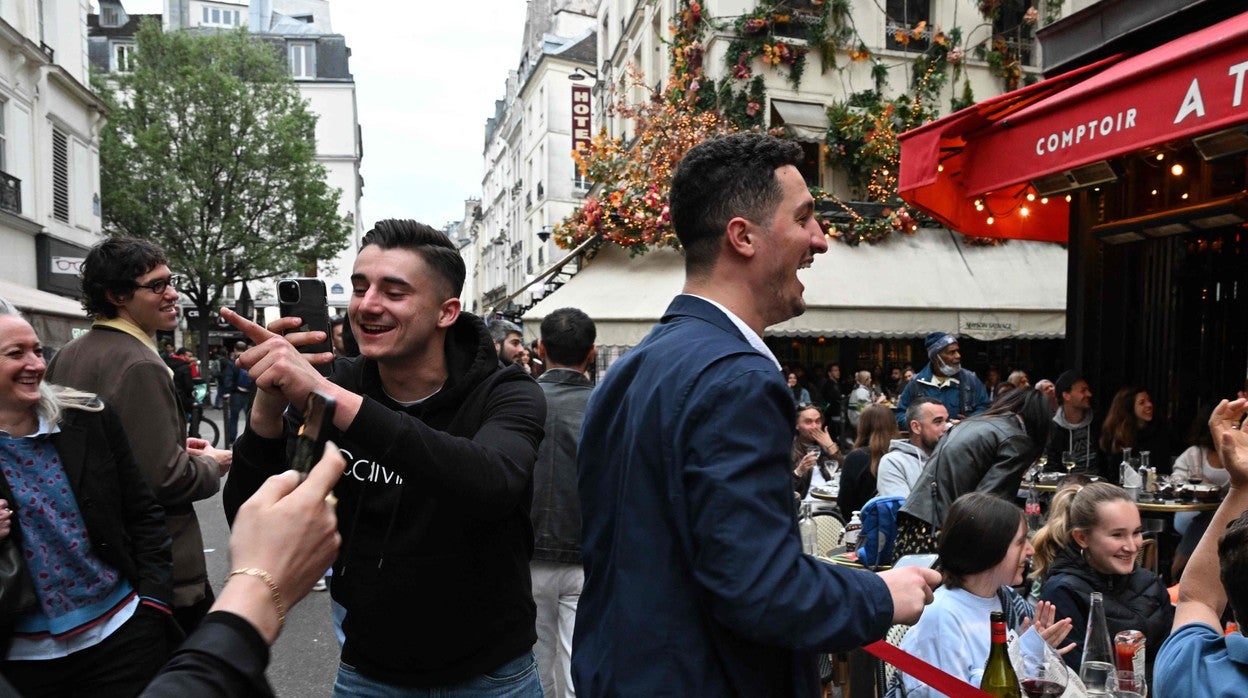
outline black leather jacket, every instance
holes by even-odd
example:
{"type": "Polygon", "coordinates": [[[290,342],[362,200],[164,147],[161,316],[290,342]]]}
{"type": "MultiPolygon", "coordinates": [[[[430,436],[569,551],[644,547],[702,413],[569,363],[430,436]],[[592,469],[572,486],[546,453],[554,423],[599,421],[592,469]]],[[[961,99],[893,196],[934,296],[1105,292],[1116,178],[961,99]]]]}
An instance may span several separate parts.
{"type": "Polygon", "coordinates": [[[1000,415],[989,417],[975,417],[962,421],[940,440],[930,459],[926,463],[917,483],[901,510],[940,528],[953,501],[963,494],[975,491],[996,495],[1013,502],[1025,471],[1039,453],[1039,449],[1025,431],[1018,418],[1013,415],[1000,415]]]}
{"type": "Polygon", "coordinates": [[[535,541],[534,560],[580,564],[581,560],[580,545],[581,516],[577,486],[576,456],[581,426],[592,385],[582,373],[565,368],[549,368],[537,380],[545,394],[547,406],[545,437],[540,446],[534,471],[534,485],[531,512],[535,541]]]}

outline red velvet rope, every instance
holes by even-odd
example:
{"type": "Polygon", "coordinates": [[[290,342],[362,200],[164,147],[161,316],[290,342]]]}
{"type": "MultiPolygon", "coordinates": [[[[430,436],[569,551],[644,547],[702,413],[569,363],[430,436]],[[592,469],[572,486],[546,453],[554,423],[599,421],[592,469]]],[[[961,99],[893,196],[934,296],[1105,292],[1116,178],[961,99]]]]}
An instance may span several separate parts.
{"type": "Polygon", "coordinates": [[[880,640],[864,646],[864,650],[881,660],[893,665],[899,670],[917,679],[952,698],[991,698],[990,694],[962,680],[957,678],[929,663],[905,652],[890,643],[880,640]]]}

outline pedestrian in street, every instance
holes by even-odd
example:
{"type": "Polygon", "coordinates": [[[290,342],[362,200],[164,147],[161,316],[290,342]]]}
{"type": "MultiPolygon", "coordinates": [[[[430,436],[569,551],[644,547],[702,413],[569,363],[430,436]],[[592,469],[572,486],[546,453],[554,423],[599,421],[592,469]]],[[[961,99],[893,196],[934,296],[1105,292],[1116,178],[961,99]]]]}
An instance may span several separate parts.
{"type": "Polygon", "coordinates": [[[537,350],[547,368],[537,380],[545,395],[547,406],[545,436],[540,447],[534,471],[534,490],[531,514],[534,529],[535,549],[530,566],[534,600],[537,610],[537,642],[535,650],[545,698],[575,696],[571,678],[571,655],[574,621],[584,578],[580,549],[581,513],[577,491],[576,453],[586,404],[593,387],[586,373],[596,356],[596,326],[584,312],[574,308],[561,308],[543,318],[537,350]]]}
{"type": "Polygon", "coordinates": [[[232,446],[238,435],[238,425],[240,416],[246,419],[250,413],[255,394],[255,384],[248,371],[236,364],[237,358],[248,348],[244,341],[237,341],[231,354],[226,373],[228,402],[226,413],[223,415],[226,444],[232,446]]]}
{"type": "Polygon", "coordinates": [[[959,341],[954,335],[942,332],[928,333],[925,342],[925,348],[930,362],[907,383],[898,400],[896,417],[899,428],[906,428],[905,415],[911,400],[919,396],[935,397],[946,406],[950,420],[955,422],[983,412],[991,405],[991,395],[977,376],[962,366],[959,341]]]}
{"type": "Polygon", "coordinates": [[[709,139],[687,151],[671,181],[670,203],[673,225],[685,252],[686,285],[648,336],[613,365],[588,401],[578,458],[585,585],[579,602],[573,648],[573,678],[578,696],[818,696],[817,654],[853,648],[882,637],[892,622],[913,623],[930,599],[939,574],[910,566],[878,574],[830,566],[803,554],[796,521],[790,455],[795,407],[779,363],[761,339],[763,329],[806,310],[797,273],[828,247],[815,215],[813,200],[798,168],[803,156],[799,145],[757,133],[738,133],[709,139]]]}
{"type": "Polygon", "coordinates": [[[337,404],[327,436],[340,445],[351,468],[333,489],[344,515],[337,521],[344,543],[334,567],[331,595],[346,608],[342,657],[334,690],[335,696],[398,695],[417,686],[444,696],[539,695],[541,690],[534,657],[535,613],[530,583],[532,474],[546,414],[542,390],[515,364],[500,364],[493,340],[481,319],[461,311],[460,298],[467,270],[456,246],[444,233],[411,220],[382,220],[365,236],[351,275],[354,290],[347,313],[361,356],[336,360],[331,377],[322,376],[313,364],[333,362],[332,353],[301,354],[296,347],[326,340],[325,331],[298,331],[298,318],[280,318],[265,329],[224,308],[223,316],[256,344],[239,356],[239,366],[250,371],[258,391],[245,430],[236,442],[238,461],[222,497],[229,517],[269,476],[282,472],[288,439],[295,436],[283,417],[290,405],[302,407],[314,389],[333,397],[337,404]]]}
{"type": "Polygon", "coordinates": [[[178,324],[178,291],[164,251],[149,241],[114,236],[92,246],[82,265],[83,306],[93,318],[92,328],[59,351],[48,367],[48,381],[94,393],[115,409],[130,439],[135,459],[147,483],[165,510],[165,523],[173,542],[173,612],[184,632],[192,632],[211,605],[213,597],[207,574],[202,535],[193,503],[214,496],[232,461],[232,452],[216,448],[202,439],[187,438],[187,423],[166,364],[157,353],[155,339],[158,330],[170,331],[178,324]]]}

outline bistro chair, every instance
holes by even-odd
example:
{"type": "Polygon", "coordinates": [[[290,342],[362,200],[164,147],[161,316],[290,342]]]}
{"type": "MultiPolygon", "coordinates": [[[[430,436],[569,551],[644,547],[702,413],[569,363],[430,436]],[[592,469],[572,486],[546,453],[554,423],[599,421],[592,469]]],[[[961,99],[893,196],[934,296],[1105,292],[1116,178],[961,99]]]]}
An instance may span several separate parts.
{"type": "Polygon", "coordinates": [[[823,510],[814,512],[812,517],[816,525],[817,543],[816,551],[819,556],[826,557],[832,549],[843,544],[843,535],[845,527],[845,521],[835,511],[823,510]]]}
{"type": "MultiPolygon", "coordinates": [[[[875,659],[877,670],[876,674],[877,682],[877,696],[884,696],[897,671],[896,667],[882,660],[875,659]]],[[[898,648],[912,625],[896,624],[890,627],[884,638],[886,642],[898,648]]]]}
{"type": "Polygon", "coordinates": [[[1148,569],[1154,573],[1158,573],[1158,543],[1156,538],[1145,538],[1137,551],[1136,560],[1137,566],[1148,569]]]}

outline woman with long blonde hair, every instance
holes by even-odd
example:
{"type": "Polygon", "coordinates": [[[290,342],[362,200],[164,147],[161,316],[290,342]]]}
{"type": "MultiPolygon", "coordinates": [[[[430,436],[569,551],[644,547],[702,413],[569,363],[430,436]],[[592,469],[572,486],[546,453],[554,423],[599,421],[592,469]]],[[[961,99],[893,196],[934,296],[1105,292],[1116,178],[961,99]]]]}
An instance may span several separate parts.
{"type": "Polygon", "coordinates": [[[882,405],[876,404],[865,407],[860,416],[854,450],[847,455],[842,470],[838,504],[843,516],[849,517],[853,511],[858,511],[876,493],[876,481],[879,462],[888,450],[892,441],[898,434],[895,417],[891,409],[882,405]]]}
{"type": "MultiPolygon", "coordinates": [[[[1147,642],[1147,664],[1150,677],[1153,658],[1162,642],[1169,634],[1174,613],[1166,587],[1158,575],[1136,564],[1136,556],[1142,543],[1142,526],[1138,508],[1123,488],[1105,482],[1096,482],[1083,486],[1068,486],[1057,493],[1053,499],[1048,522],[1033,538],[1035,575],[1043,580],[1040,598],[1054,604],[1058,617],[1070,617],[1076,628],[1085,627],[1092,591],[1103,594],[1106,619],[1111,636],[1121,630],[1136,629],[1144,632],[1147,642]]],[[[1081,661],[1083,637],[1078,634],[1073,638],[1081,647],[1065,655],[1068,665],[1077,670],[1081,661]]]]}

